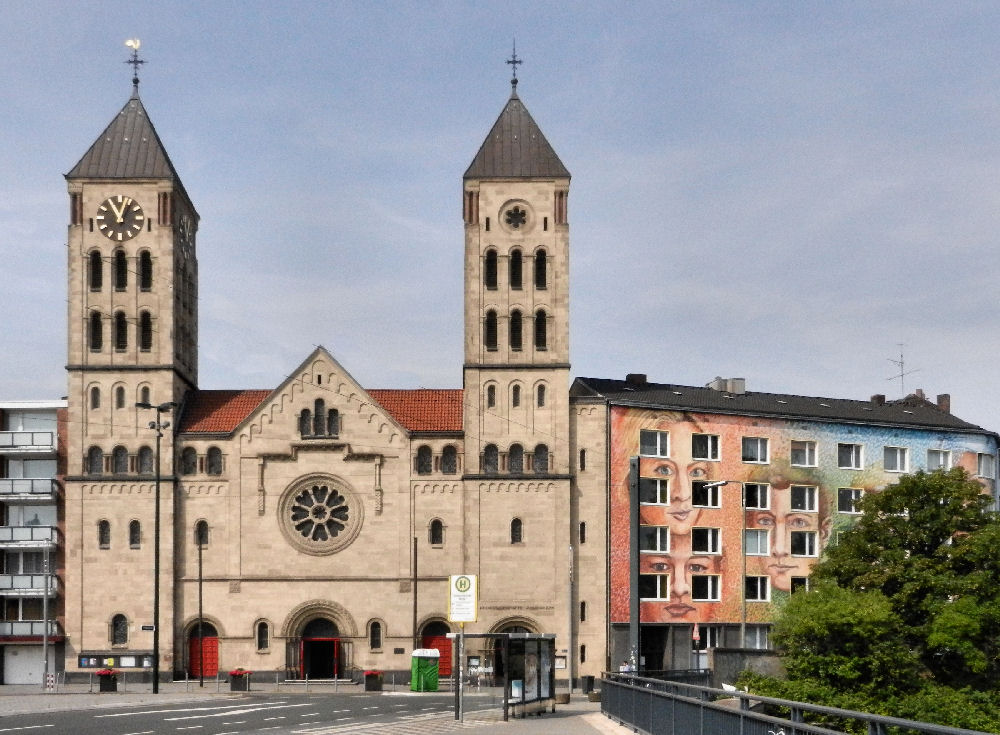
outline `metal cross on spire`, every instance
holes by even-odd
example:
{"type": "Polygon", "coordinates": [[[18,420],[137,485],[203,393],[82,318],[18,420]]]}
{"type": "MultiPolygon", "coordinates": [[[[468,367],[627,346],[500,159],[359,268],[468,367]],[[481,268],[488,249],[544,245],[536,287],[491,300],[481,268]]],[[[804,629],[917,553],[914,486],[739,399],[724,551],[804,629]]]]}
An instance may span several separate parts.
{"type": "Polygon", "coordinates": [[[518,82],[517,77],[517,66],[523,63],[523,61],[519,59],[516,54],[516,38],[513,43],[513,48],[512,57],[504,62],[512,66],[512,78],[511,82],[512,86],[515,90],[518,82]]]}
{"type": "Polygon", "coordinates": [[[138,57],[138,51],[140,47],[140,39],[130,39],[125,41],[125,45],[132,49],[132,56],[123,63],[133,65],[133,94],[137,96],[139,81],[138,72],[139,66],[147,62],[138,57]]]}

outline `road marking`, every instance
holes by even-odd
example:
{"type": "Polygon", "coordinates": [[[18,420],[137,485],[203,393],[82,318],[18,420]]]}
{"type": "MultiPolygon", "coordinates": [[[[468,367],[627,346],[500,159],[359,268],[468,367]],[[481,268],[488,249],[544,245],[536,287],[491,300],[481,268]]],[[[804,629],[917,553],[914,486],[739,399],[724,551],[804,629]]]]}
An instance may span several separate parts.
{"type": "MultiPolygon", "coordinates": [[[[118,713],[95,715],[94,718],[103,718],[146,715],[151,714],[177,713],[180,712],[206,712],[216,710],[234,710],[247,707],[246,703],[240,704],[178,708],[151,710],[133,711],[118,713]]],[[[288,700],[277,700],[279,701],[268,703],[274,705],[284,705],[288,700]]]]}
{"type": "Polygon", "coordinates": [[[313,712],[311,713],[306,713],[298,715],[301,717],[315,716],[319,716],[321,714],[318,712],[313,712]]]}
{"type": "Polygon", "coordinates": [[[287,717],[283,716],[275,716],[273,717],[266,717],[265,716],[264,721],[277,720],[284,719],[287,717]]]}
{"type": "Polygon", "coordinates": [[[29,730],[43,728],[54,727],[54,724],[48,724],[44,725],[37,725],[16,727],[0,729],[0,732],[9,732],[29,730]]]}
{"type": "Polygon", "coordinates": [[[230,716],[233,714],[246,714],[283,708],[309,706],[305,703],[297,704],[286,704],[274,706],[261,705],[257,706],[245,707],[243,709],[235,711],[189,715],[181,717],[172,717],[164,718],[164,721],[175,721],[215,717],[226,716],[230,716]]]}
{"type": "Polygon", "coordinates": [[[179,727],[175,729],[179,730],[177,731],[184,730],[202,729],[203,725],[196,725],[195,726],[179,727]]]}
{"type": "MultiPolygon", "coordinates": [[[[154,735],[156,731],[138,731],[140,732],[128,733],[123,734],[125,735],[154,735]]],[[[221,735],[225,735],[223,734],[218,734],[221,735]]]]}

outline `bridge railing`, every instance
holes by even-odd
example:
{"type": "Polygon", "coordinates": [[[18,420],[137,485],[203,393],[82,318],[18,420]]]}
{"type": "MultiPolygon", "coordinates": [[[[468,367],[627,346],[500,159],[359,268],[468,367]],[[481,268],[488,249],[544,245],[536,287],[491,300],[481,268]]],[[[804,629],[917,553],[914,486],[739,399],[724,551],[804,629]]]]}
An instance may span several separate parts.
{"type": "Polygon", "coordinates": [[[985,735],[979,731],[956,728],[755,695],[651,678],[629,673],[605,673],[602,678],[601,711],[611,719],[646,735],[842,735],[848,726],[854,731],[865,731],[870,735],[884,735],[901,730],[922,735],[985,735]],[[804,722],[808,714],[817,715],[825,721],[844,723],[845,729],[833,729],[804,722]],[[788,716],[778,716],[759,711],[762,705],[772,712],[788,712],[788,716]]]}

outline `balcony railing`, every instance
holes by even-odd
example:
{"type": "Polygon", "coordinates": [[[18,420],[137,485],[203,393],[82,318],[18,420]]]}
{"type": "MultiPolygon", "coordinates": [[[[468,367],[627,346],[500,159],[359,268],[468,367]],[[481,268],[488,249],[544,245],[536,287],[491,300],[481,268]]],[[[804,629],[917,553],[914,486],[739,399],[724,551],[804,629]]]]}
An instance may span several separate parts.
{"type": "Polygon", "coordinates": [[[0,547],[31,547],[42,548],[54,545],[58,539],[58,528],[51,526],[0,526],[0,547]]]}
{"type": "Polygon", "coordinates": [[[13,479],[6,479],[0,478],[0,501],[9,501],[12,496],[20,496],[37,500],[53,499],[58,490],[57,482],[52,479],[27,479],[23,478],[13,479]]]}
{"type": "Polygon", "coordinates": [[[53,451],[55,447],[55,433],[51,431],[0,431],[0,452],[41,451],[53,451]]]}
{"type": "Polygon", "coordinates": [[[37,636],[41,637],[45,632],[46,626],[48,626],[48,636],[56,636],[60,635],[58,624],[56,621],[8,621],[0,622],[0,637],[9,636],[37,636]]]}
{"type": "Polygon", "coordinates": [[[40,574],[0,574],[0,593],[9,596],[41,596],[45,594],[46,576],[48,580],[48,596],[53,597],[58,591],[58,577],[53,574],[48,575],[40,574]]]}

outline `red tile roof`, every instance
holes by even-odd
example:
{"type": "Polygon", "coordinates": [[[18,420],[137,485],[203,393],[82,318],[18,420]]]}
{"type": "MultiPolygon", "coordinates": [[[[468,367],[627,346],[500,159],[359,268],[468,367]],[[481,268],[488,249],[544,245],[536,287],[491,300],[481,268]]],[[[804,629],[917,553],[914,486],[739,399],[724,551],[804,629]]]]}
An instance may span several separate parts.
{"type": "Polygon", "coordinates": [[[179,426],[180,433],[230,433],[258,407],[273,391],[267,390],[200,390],[189,394],[179,426]]]}
{"type": "Polygon", "coordinates": [[[410,431],[427,431],[458,432],[462,431],[463,421],[463,391],[459,389],[419,389],[407,390],[385,389],[374,389],[366,391],[375,400],[401,424],[410,431]]]}

